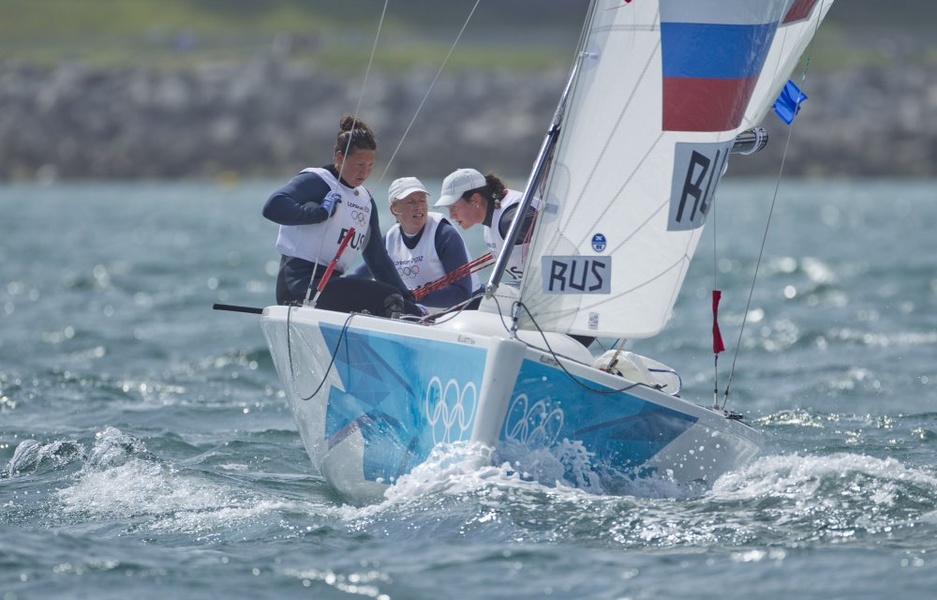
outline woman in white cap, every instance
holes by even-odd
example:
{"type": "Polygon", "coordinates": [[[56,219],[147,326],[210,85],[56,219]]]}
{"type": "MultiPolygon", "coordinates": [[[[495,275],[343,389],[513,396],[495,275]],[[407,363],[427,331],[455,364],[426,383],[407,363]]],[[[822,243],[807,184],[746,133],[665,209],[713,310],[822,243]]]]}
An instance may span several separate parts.
{"type": "MultiPolygon", "coordinates": [[[[507,189],[500,178],[490,173],[484,177],[477,169],[459,168],[444,179],[440,196],[433,207],[439,208],[448,207],[450,218],[466,230],[477,224],[483,224],[486,245],[495,257],[499,254],[504,245],[506,236],[523,196],[522,192],[507,189]]],[[[518,285],[521,280],[530,232],[536,217],[536,200],[526,213],[516,247],[512,253],[505,272],[505,283],[518,285]]]]}
{"type": "MultiPolygon", "coordinates": [[[[388,195],[391,213],[398,222],[385,233],[385,243],[388,253],[405,285],[412,290],[444,277],[469,262],[469,253],[460,233],[442,214],[428,211],[428,191],[417,177],[402,177],[390,183],[388,195]]],[[[418,302],[430,307],[450,308],[466,300],[480,287],[477,277],[468,275],[429,293],[418,302]]],[[[351,275],[357,277],[370,275],[367,265],[362,265],[351,275]]]]}

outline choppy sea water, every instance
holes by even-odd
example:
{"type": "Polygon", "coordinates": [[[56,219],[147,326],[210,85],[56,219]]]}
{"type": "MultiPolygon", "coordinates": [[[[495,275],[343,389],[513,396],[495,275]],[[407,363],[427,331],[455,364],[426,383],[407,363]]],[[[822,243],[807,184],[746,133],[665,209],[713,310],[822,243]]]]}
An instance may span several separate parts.
{"type": "MultiPolygon", "coordinates": [[[[350,506],[315,474],[300,443],[255,316],[212,311],[214,301],[260,307],[273,299],[276,227],[259,217],[263,199],[280,182],[6,185],[0,193],[0,599],[55,598],[699,598],[933,598],[937,575],[937,250],[931,229],[937,218],[937,187],[933,181],[784,182],[764,237],[775,182],[725,182],[667,333],[632,346],[681,370],[685,397],[712,402],[710,290],[715,283],[724,293],[720,321],[729,351],[719,357],[720,395],[733,370],[728,405],[768,435],[764,456],[701,490],[649,485],[628,496],[601,496],[525,481],[501,465],[474,469],[454,449],[391,488],[382,503],[350,506]],[[763,238],[765,250],[752,291],[753,276],[763,238]]],[[[480,231],[465,234],[480,249],[480,231]]]]}

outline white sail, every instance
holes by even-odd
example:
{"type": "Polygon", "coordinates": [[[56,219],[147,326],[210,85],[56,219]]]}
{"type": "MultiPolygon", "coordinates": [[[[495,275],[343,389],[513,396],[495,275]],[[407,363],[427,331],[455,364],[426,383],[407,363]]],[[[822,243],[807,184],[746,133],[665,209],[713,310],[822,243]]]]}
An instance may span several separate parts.
{"type": "Polygon", "coordinates": [[[759,126],[783,88],[832,5],[834,0],[796,0],[788,10],[776,33],[763,69],[763,75],[759,79],[744,121],[744,128],[759,126]]]}
{"type": "Polygon", "coordinates": [[[779,26],[799,0],[598,0],[593,3],[583,44],[583,54],[568,100],[567,113],[541,197],[541,212],[527,259],[521,295],[526,309],[520,312],[520,326],[595,336],[647,337],[658,333],[668,320],[695,249],[736,134],[751,126],[745,118],[766,111],[774,99],[767,92],[774,84],[776,68],[769,73],[771,80],[757,97],[757,110],[751,104],[779,26]]]}

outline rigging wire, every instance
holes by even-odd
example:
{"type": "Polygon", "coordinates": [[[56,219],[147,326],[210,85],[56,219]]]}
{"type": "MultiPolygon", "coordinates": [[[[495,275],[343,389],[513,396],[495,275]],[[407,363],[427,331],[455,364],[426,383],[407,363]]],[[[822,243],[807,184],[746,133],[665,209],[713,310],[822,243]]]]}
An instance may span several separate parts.
{"type": "MultiPolygon", "coordinates": [[[[728,400],[731,385],[736,367],[746,322],[751,306],[755,284],[763,257],[771,222],[779,191],[785,163],[794,129],[795,119],[790,125],[778,171],[773,194],[757,260],[749,291],[745,310],[743,316],[723,398],[721,409],[725,410],[728,400]]],[[[819,28],[822,17],[817,20],[814,30],[814,34],[808,46],[808,50],[804,55],[804,67],[800,77],[801,89],[806,80],[816,32],[819,28]]],[[[824,9],[825,0],[818,4],[821,16],[824,9]]]]}
{"type": "MultiPolygon", "coordinates": [[[[389,0],[385,0],[372,47],[361,88],[353,115],[352,133],[359,121],[360,108],[364,97],[377,48],[386,14],[389,0]]],[[[318,264],[318,258],[321,254],[325,241],[328,237],[328,233],[331,222],[332,212],[326,218],[326,231],[321,237],[319,247],[316,255],[318,264]]],[[[354,136],[350,134],[343,152],[343,162],[347,158],[352,142],[354,136]]],[[[312,283],[307,291],[306,303],[308,303],[312,283]]],[[[339,170],[338,177],[341,181],[341,172],[339,170]]]]}
{"type": "Polygon", "coordinates": [[[477,0],[467,16],[465,21],[442,62],[437,70],[435,75],[407,127],[402,135],[400,140],[393,152],[378,180],[382,181],[389,170],[392,163],[420,113],[442,72],[454,51],[476,10],[479,5],[481,0],[477,0]]]}
{"type": "MultiPolygon", "coordinates": [[[[419,105],[380,177],[379,182],[383,178],[421,111],[435,84],[456,47],[481,1],[477,0],[473,6],[419,105]]],[[[356,126],[367,87],[383,25],[386,16],[389,0],[385,0],[372,47],[361,88],[353,115],[353,121],[352,130],[356,126]]],[[[335,361],[336,354],[347,331],[354,313],[345,320],[330,362],[319,384],[309,396],[300,395],[301,401],[307,401],[319,393],[324,384],[335,361]]],[[[292,360],[292,353],[290,335],[290,315],[293,310],[288,307],[286,328],[287,332],[287,353],[289,358],[290,374],[295,386],[295,377],[292,360]]],[[[350,134],[343,155],[347,157],[353,138],[350,134]]],[[[460,309],[466,305],[468,301],[461,305],[460,309]]],[[[318,252],[321,253],[322,241],[318,252]]],[[[322,236],[323,243],[327,236],[322,236]]],[[[331,214],[327,219],[331,222],[331,214]]]]}
{"type": "MultiPolygon", "coordinates": [[[[395,149],[378,179],[379,182],[383,180],[399,150],[414,124],[436,83],[454,51],[481,1],[477,0],[473,6],[443,61],[440,65],[435,75],[395,149]]],[[[383,25],[386,19],[389,0],[385,0],[375,36],[361,88],[353,115],[354,124],[358,123],[358,118],[367,87],[383,25]]],[[[350,136],[343,155],[347,157],[351,144],[352,136],[350,136]]],[[[320,242],[320,253],[326,236],[323,236],[323,242],[320,242]]],[[[331,223],[331,214],[326,222],[331,223]]]]}
{"type": "MultiPolygon", "coordinates": [[[[716,203],[713,203],[711,215],[713,235],[712,237],[713,243],[713,275],[713,283],[712,288],[714,294],[717,289],[718,269],[717,241],[718,237],[717,220],[716,216],[717,214],[716,203]]],[[[713,409],[718,409],[719,405],[718,398],[719,385],[718,384],[718,362],[719,352],[716,352],[714,347],[713,404],[713,409]]]]}
{"type": "MultiPolygon", "coordinates": [[[[375,36],[361,88],[353,116],[356,125],[358,122],[358,117],[367,86],[375,55],[386,14],[389,0],[385,0],[383,8],[375,36]]],[[[345,157],[350,148],[352,139],[350,135],[345,152],[345,157]]]]}

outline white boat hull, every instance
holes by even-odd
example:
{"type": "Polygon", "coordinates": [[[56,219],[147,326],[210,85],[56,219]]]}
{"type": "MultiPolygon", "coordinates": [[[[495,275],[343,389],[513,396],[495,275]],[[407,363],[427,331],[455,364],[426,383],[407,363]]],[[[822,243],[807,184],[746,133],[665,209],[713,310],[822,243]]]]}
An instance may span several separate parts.
{"type": "MultiPolygon", "coordinates": [[[[498,315],[468,311],[445,323],[424,325],[398,320],[295,307],[272,306],[265,309],[261,324],[306,450],[321,475],[340,492],[353,499],[375,498],[397,479],[425,461],[436,445],[458,442],[479,442],[517,458],[518,451],[559,453],[574,446],[589,456],[590,478],[571,473],[561,479],[564,484],[614,492],[617,482],[652,476],[665,477],[677,482],[710,481],[756,456],[762,439],[757,431],[718,412],[592,367],[590,354],[569,337],[548,333],[549,350],[540,334],[521,331],[520,340],[510,338],[498,315]]],[[[516,466],[536,479],[538,473],[516,466]]]]}

